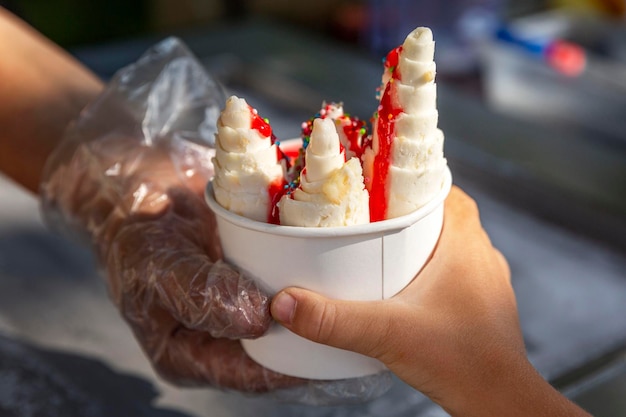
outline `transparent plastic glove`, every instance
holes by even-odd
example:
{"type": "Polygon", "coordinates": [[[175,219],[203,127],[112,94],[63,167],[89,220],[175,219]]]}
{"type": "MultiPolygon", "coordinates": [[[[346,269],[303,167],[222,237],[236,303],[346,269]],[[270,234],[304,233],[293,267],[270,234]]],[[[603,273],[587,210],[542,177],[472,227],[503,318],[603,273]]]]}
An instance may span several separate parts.
{"type": "Polygon", "coordinates": [[[368,400],[384,393],[390,386],[390,376],[386,372],[371,377],[336,381],[306,381],[272,372],[255,363],[245,354],[238,339],[260,337],[272,323],[269,311],[269,297],[257,288],[254,282],[223,261],[214,217],[203,200],[204,187],[213,174],[211,159],[216,120],[225,101],[225,95],[181,42],[171,37],[155,46],[134,64],[119,71],[99,98],[88,106],[68,130],[63,142],[48,161],[41,188],[43,215],[50,227],[74,236],[81,235],[91,243],[104,270],[111,296],[156,370],[164,378],[178,385],[195,386],[205,385],[251,393],[272,392],[276,398],[309,404],[330,404],[368,400]]]}

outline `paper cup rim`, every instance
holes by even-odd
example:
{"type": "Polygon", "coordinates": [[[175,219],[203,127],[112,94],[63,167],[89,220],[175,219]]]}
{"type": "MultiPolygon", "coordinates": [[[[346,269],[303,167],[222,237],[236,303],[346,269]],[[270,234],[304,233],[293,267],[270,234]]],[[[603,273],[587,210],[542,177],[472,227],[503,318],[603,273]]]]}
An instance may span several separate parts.
{"type": "Polygon", "coordinates": [[[393,231],[403,229],[417,222],[435,210],[446,198],[450,191],[452,184],[451,170],[446,165],[442,187],[435,197],[429,202],[417,210],[409,214],[396,218],[358,225],[327,227],[309,227],[278,225],[263,222],[250,219],[232,212],[221,206],[215,199],[212,184],[213,180],[209,181],[205,190],[205,200],[212,211],[224,220],[243,228],[255,231],[276,235],[313,238],[352,236],[393,231]]]}

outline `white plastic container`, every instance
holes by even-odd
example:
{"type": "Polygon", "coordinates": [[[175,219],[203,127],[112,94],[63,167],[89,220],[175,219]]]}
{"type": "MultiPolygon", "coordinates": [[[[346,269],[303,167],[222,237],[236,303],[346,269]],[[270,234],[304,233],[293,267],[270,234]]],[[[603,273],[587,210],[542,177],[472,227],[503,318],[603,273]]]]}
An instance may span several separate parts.
{"type": "MultiPolygon", "coordinates": [[[[216,217],[225,259],[256,280],[260,287],[272,294],[288,286],[297,286],[309,289],[333,298],[349,300],[379,300],[391,297],[404,288],[419,272],[431,254],[440,235],[443,221],[443,203],[451,188],[451,174],[447,169],[444,184],[440,192],[430,203],[411,214],[398,218],[362,225],[326,228],[312,228],[274,225],[251,220],[230,212],[219,205],[215,200],[211,183],[207,185],[206,200],[216,217]]],[[[378,373],[386,368],[377,360],[355,353],[311,342],[276,324],[264,336],[253,340],[242,340],[242,345],[250,357],[267,368],[284,374],[311,379],[340,379],[358,377],[378,373]]]]}

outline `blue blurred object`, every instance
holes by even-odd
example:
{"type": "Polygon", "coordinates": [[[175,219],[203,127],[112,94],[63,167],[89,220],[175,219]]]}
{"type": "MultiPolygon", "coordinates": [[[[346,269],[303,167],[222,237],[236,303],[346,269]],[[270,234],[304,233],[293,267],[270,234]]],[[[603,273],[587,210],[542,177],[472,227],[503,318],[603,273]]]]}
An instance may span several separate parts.
{"type": "Polygon", "coordinates": [[[503,26],[495,32],[496,39],[523,47],[527,52],[533,55],[542,55],[544,52],[549,41],[544,38],[536,39],[538,38],[530,38],[521,36],[510,29],[509,27],[503,26]]]}
{"type": "Polygon", "coordinates": [[[573,125],[595,132],[596,139],[602,137],[622,144],[626,143],[626,126],[623,121],[626,107],[626,66],[613,52],[626,43],[624,36],[619,43],[615,33],[624,33],[624,26],[601,18],[558,11],[552,11],[518,19],[497,30],[493,38],[483,43],[480,48],[484,79],[485,94],[489,104],[494,110],[513,114],[517,116],[556,125],[573,125]]]}
{"type": "Polygon", "coordinates": [[[586,51],[582,46],[575,43],[564,40],[558,37],[548,36],[537,37],[532,34],[528,34],[518,33],[505,25],[496,31],[495,38],[499,41],[517,46],[524,50],[530,56],[534,56],[544,61],[551,67],[558,72],[564,75],[573,77],[582,75],[587,66],[587,55],[586,51]]]}

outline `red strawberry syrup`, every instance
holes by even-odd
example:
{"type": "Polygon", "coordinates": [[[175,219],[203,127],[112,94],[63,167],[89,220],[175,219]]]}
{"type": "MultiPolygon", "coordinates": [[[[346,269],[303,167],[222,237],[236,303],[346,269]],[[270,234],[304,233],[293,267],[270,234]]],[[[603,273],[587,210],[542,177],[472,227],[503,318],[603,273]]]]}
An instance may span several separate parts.
{"type": "Polygon", "coordinates": [[[349,150],[353,152],[356,157],[360,159],[363,151],[362,144],[362,138],[365,134],[366,130],[365,127],[365,123],[357,118],[349,118],[350,123],[344,126],[343,125],[343,130],[348,140],[349,144],[349,150]]]}
{"type": "Polygon", "coordinates": [[[269,137],[272,135],[272,131],[271,127],[267,121],[259,116],[257,111],[250,106],[251,122],[251,129],[257,130],[261,135],[263,137],[269,137]]]}
{"type": "Polygon", "coordinates": [[[388,206],[388,197],[387,188],[392,144],[395,138],[395,122],[397,117],[402,111],[402,109],[394,106],[393,98],[396,96],[395,80],[400,80],[400,75],[398,69],[399,55],[402,49],[401,46],[391,51],[387,56],[385,63],[385,68],[389,69],[392,73],[392,77],[387,84],[378,108],[378,114],[377,131],[379,144],[377,153],[374,159],[373,166],[374,178],[371,179],[372,182],[370,190],[370,222],[385,220],[388,206]]]}
{"type": "MultiPolygon", "coordinates": [[[[282,196],[286,191],[286,181],[283,177],[277,179],[269,185],[268,192],[269,197],[268,218],[268,223],[275,224],[279,224],[279,211],[277,205],[278,202],[282,196]]],[[[251,129],[257,130],[261,135],[263,137],[270,138],[272,144],[277,143],[277,138],[273,135],[271,127],[267,121],[259,116],[257,111],[250,106],[251,122],[251,129]]],[[[285,156],[277,145],[277,157],[280,159],[285,156]]]]}
{"type": "Polygon", "coordinates": [[[277,205],[280,200],[287,190],[285,186],[286,182],[283,178],[279,178],[270,184],[268,190],[270,205],[269,203],[268,218],[268,223],[273,224],[280,224],[279,209],[277,205]]]}

